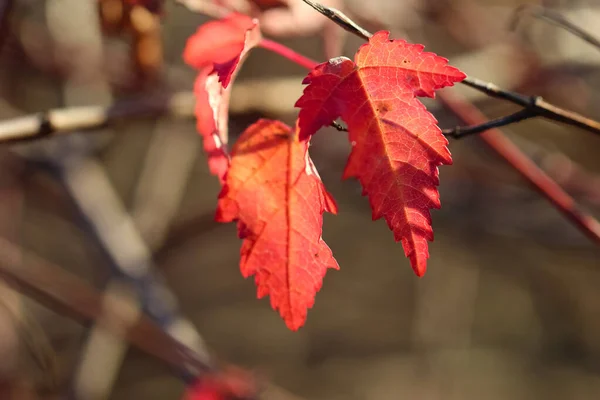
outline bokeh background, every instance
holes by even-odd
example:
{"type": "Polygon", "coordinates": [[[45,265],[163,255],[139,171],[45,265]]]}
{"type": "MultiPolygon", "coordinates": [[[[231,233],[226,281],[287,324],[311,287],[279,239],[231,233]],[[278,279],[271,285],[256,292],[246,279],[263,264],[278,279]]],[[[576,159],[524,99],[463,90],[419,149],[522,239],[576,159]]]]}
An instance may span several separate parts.
{"type": "MultiPolygon", "coordinates": [[[[212,220],[220,185],[209,173],[191,112],[190,93],[195,73],[180,59],[186,40],[206,18],[167,0],[161,24],[142,12],[137,32],[115,25],[100,27],[97,0],[3,0],[2,7],[13,6],[2,22],[2,49],[0,65],[0,126],[15,117],[55,108],[137,101],[171,93],[182,93],[181,113],[151,113],[143,117],[123,118],[96,130],[0,147],[0,232],[5,239],[79,277],[97,289],[146,302],[146,310],[193,347],[206,347],[221,359],[255,370],[286,390],[307,399],[597,399],[600,392],[600,251],[476,137],[450,142],[455,165],[440,168],[442,209],[432,213],[435,233],[427,275],[418,279],[383,221],[372,222],[368,202],[356,181],[340,181],[349,148],[344,134],[325,128],[315,138],[310,152],[326,185],[339,203],[339,216],[325,215],[324,236],[342,269],[328,273],[304,328],[290,333],[266,300],[256,300],[254,282],[242,278],[239,271],[239,241],[234,224],[216,224],[212,220]],[[123,275],[144,277],[142,286],[134,286],[123,275]],[[173,322],[174,309],[181,315],[173,322]]],[[[600,49],[535,16],[537,7],[546,6],[600,38],[600,3],[596,0],[437,0],[348,0],[337,4],[371,30],[389,29],[395,37],[407,37],[444,56],[468,74],[523,93],[540,95],[558,105],[600,120],[600,49]]],[[[160,361],[116,340],[107,339],[95,323],[79,323],[41,301],[22,296],[4,283],[0,287],[0,398],[5,399],[65,398],[166,400],[179,398],[185,387],[180,377],[160,361]]],[[[588,210],[600,218],[600,136],[536,118],[502,130],[588,210]]],[[[293,104],[302,91],[303,69],[261,49],[251,52],[233,88],[230,125],[231,140],[258,117],[279,118],[293,125],[296,114],[293,104]]],[[[302,53],[322,61],[333,49],[351,58],[361,40],[317,24],[318,28],[302,36],[278,39],[302,53]]],[[[515,111],[512,105],[456,87],[491,118],[515,111]]],[[[459,121],[434,101],[426,102],[443,128],[455,126],[459,121]]]]}

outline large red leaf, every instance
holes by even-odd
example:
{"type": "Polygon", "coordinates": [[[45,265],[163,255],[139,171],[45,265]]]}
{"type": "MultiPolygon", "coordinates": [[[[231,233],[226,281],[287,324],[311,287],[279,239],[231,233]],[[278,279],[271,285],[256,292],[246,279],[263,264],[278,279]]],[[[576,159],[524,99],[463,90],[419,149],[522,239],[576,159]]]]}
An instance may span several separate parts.
{"type": "Polygon", "coordinates": [[[344,57],[338,57],[316,67],[303,82],[309,84],[296,104],[301,109],[299,117],[300,137],[304,139],[340,116],[348,124],[349,138],[353,146],[343,177],[357,177],[363,187],[363,194],[368,195],[373,212],[373,220],[384,217],[396,240],[402,242],[405,253],[417,275],[422,276],[425,272],[429,255],[427,241],[433,240],[430,209],[440,207],[438,184],[438,165],[453,163],[446,140],[437,125],[437,120],[415,96],[434,97],[434,91],[466,78],[461,71],[446,64],[447,60],[432,53],[423,52],[423,46],[406,43],[402,40],[388,40],[389,32],[381,31],[372,36],[368,44],[362,45],[355,57],[355,63],[344,57]]]}
{"type": "Polygon", "coordinates": [[[259,299],[269,294],[272,307],[277,310],[291,330],[296,330],[304,324],[308,308],[313,307],[315,294],[320,290],[323,278],[328,268],[340,269],[331,252],[321,237],[323,211],[337,213],[337,208],[333,199],[327,192],[308,154],[308,141],[300,141],[296,133],[279,121],[260,120],[242,134],[233,147],[231,165],[226,177],[226,182],[219,196],[217,220],[223,222],[238,221],[239,236],[244,239],[241,251],[241,271],[244,277],[255,276],[259,299]]]}
{"type": "Polygon", "coordinates": [[[261,36],[257,21],[245,15],[237,13],[233,13],[222,19],[208,22],[199,27],[195,34],[188,39],[183,56],[185,62],[199,71],[194,88],[196,99],[195,111],[197,122],[197,129],[204,139],[204,148],[208,155],[208,161],[211,172],[222,180],[227,170],[229,161],[225,150],[228,140],[228,113],[231,84],[249,50],[260,42],[261,36]]]}

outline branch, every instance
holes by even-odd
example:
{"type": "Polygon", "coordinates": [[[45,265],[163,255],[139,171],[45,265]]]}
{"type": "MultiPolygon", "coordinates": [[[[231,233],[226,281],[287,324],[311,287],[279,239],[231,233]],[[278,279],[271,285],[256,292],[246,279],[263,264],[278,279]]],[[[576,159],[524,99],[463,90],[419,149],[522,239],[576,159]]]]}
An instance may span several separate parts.
{"type": "MultiPolygon", "coordinates": [[[[546,101],[540,96],[528,96],[515,92],[502,89],[492,83],[483,81],[476,78],[467,77],[461,83],[479,91],[491,97],[498,98],[523,107],[530,114],[530,118],[540,116],[558,122],[577,127],[588,131],[592,133],[600,135],[600,122],[590,119],[572,111],[566,110],[550,103],[546,101]]],[[[508,124],[498,125],[503,126],[508,124]]]]}
{"type": "Polygon", "coordinates": [[[373,35],[353,21],[342,12],[334,8],[330,7],[326,7],[318,3],[314,2],[310,0],[302,0],[307,4],[320,13],[334,22],[347,31],[355,35],[360,37],[365,40],[370,40],[368,39],[373,35]]]}
{"type": "Polygon", "coordinates": [[[204,363],[189,349],[181,344],[146,317],[141,315],[137,316],[135,321],[131,321],[131,305],[125,303],[120,299],[110,295],[105,297],[99,292],[81,279],[46,261],[33,254],[28,254],[6,239],[0,237],[0,276],[21,293],[31,296],[46,305],[71,317],[84,322],[105,321],[107,329],[111,330],[117,334],[122,334],[137,348],[161,360],[172,367],[180,369],[184,368],[195,375],[213,370],[210,366],[204,363]]]}
{"type": "MultiPolygon", "coordinates": [[[[0,236],[0,277],[23,294],[30,296],[56,311],[85,323],[98,322],[117,335],[122,335],[140,350],[158,359],[177,370],[183,370],[193,376],[220,373],[195,356],[192,350],[165,332],[147,317],[136,313],[131,304],[114,295],[104,295],[83,280],[55,265],[33,254],[27,253],[11,242],[0,236]]],[[[267,400],[301,400],[300,398],[271,383],[259,381],[260,399],[267,400]]]]}
{"type": "MultiPolygon", "coordinates": [[[[560,211],[594,242],[600,244],[600,223],[589,214],[580,209],[573,199],[553,180],[531,160],[497,128],[492,128],[479,135],[482,139],[524,177],[560,211]]],[[[545,102],[539,97],[532,103],[530,97],[507,91],[499,90],[495,85],[471,78],[463,82],[492,96],[515,102],[524,107],[537,109],[548,109],[549,114],[559,116],[561,122],[568,120],[575,126],[579,126],[584,122],[567,119],[575,113],[564,110],[545,102]]],[[[475,107],[458,94],[444,91],[438,93],[438,98],[461,119],[470,125],[481,125],[487,123],[486,117],[475,107]]],[[[321,5],[313,5],[311,1],[303,0],[312,7],[344,28],[352,27],[351,32],[364,39],[368,38],[370,34],[366,35],[355,28],[359,26],[353,22],[348,23],[349,18],[344,16],[344,22],[339,22],[338,18],[329,17],[333,14],[339,14],[338,10],[320,11],[329,9],[321,5]]],[[[539,114],[547,117],[547,114],[539,114]]]]}
{"type": "Polygon", "coordinates": [[[515,30],[523,15],[524,14],[528,14],[543,21],[550,23],[561,28],[578,37],[594,47],[598,50],[600,50],[600,40],[595,37],[586,31],[577,26],[558,13],[541,6],[533,5],[521,5],[516,9],[510,24],[510,30],[515,30]]]}
{"type": "MultiPolygon", "coordinates": [[[[480,91],[492,97],[499,98],[527,108],[531,118],[541,116],[552,120],[581,128],[596,134],[600,134],[600,122],[587,118],[576,113],[559,107],[545,101],[539,96],[527,96],[502,89],[492,83],[486,82],[479,79],[467,77],[461,83],[480,91]]],[[[326,7],[310,0],[302,0],[307,4],[346,30],[367,41],[373,35],[365,30],[340,11],[335,9],[326,7]]],[[[584,35],[587,41],[590,35],[584,35]]],[[[597,43],[600,47],[600,42],[596,41],[591,43],[597,43]]],[[[523,119],[513,121],[517,122],[523,119]]],[[[486,129],[477,131],[481,132],[486,129]]],[[[498,125],[503,126],[508,124],[498,125]]]]}
{"type": "Polygon", "coordinates": [[[446,136],[456,139],[460,139],[467,136],[484,132],[493,128],[496,128],[504,126],[535,117],[528,109],[523,109],[507,116],[502,117],[477,125],[464,127],[458,126],[451,129],[446,129],[441,132],[446,136]]]}
{"type": "Polygon", "coordinates": [[[193,93],[189,92],[181,92],[170,95],[146,96],[134,100],[119,102],[109,107],[97,106],[88,106],[57,109],[0,122],[0,144],[27,142],[53,136],[70,133],[74,131],[97,129],[102,127],[113,121],[124,118],[151,115],[158,113],[171,115],[177,117],[192,117],[195,100],[193,93]]]}

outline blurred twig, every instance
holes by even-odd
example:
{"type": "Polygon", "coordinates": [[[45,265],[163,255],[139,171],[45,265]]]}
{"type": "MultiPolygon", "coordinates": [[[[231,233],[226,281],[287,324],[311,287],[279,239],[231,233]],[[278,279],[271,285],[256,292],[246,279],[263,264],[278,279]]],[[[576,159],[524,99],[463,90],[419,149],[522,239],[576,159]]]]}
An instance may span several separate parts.
{"type": "Polygon", "coordinates": [[[156,270],[151,253],[132,217],[128,213],[100,163],[91,159],[74,156],[60,163],[65,183],[84,216],[90,224],[96,236],[114,263],[117,276],[121,275],[131,281],[138,291],[143,309],[155,320],[159,322],[165,330],[195,350],[199,358],[203,358],[205,363],[209,362],[202,338],[192,327],[191,323],[178,315],[178,305],[175,298],[162,281],[156,270]]]}
{"type": "Polygon", "coordinates": [[[115,120],[148,115],[167,114],[176,117],[192,117],[195,100],[193,93],[189,92],[180,92],[169,95],[150,95],[141,97],[137,99],[119,102],[109,107],[99,106],[86,106],[57,109],[0,122],[0,144],[9,143],[24,142],[83,130],[98,129],[115,120]]]}
{"type": "Polygon", "coordinates": [[[179,121],[159,120],[149,146],[140,176],[136,186],[131,214],[135,224],[149,249],[153,251],[162,245],[177,212],[186,189],[195,162],[199,154],[201,144],[196,135],[189,135],[189,124],[179,121]]]}
{"type": "MultiPolygon", "coordinates": [[[[162,330],[159,326],[143,315],[136,313],[129,302],[112,294],[102,294],[85,282],[55,265],[21,249],[6,239],[0,237],[0,277],[23,294],[28,295],[59,312],[83,322],[99,322],[106,329],[125,338],[137,348],[157,358],[175,369],[182,370],[193,376],[216,372],[215,369],[198,358],[195,352],[162,330]]],[[[270,383],[266,383],[259,397],[264,400],[301,400],[298,397],[270,383]]]]}
{"type": "Polygon", "coordinates": [[[567,31],[583,40],[593,46],[598,50],[600,50],[600,40],[581,28],[571,22],[560,14],[543,6],[533,5],[521,5],[516,9],[510,22],[509,28],[514,31],[523,18],[525,16],[529,15],[559,27],[567,31]]]}
{"type": "MultiPolygon", "coordinates": [[[[593,241],[600,244],[600,224],[594,217],[580,209],[573,198],[569,195],[553,180],[531,160],[498,129],[494,128],[481,133],[480,137],[525,178],[562,213],[593,241]]],[[[457,93],[442,92],[438,93],[439,99],[461,119],[470,125],[479,125],[488,123],[485,116],[473,105],[468,102],[457,93]]],[[[525,107],[529,104],[531,98],[523,95],[499,89],[495,85],[471,78],[467,78],[462,83],[466,84],[494,97],[499,97],[525,107]]],[[[364,39],[368,39],[371,35],[347,17],[341,18],[332,18],[331,14],[342,14],[336,10],[322,11],[328,8],[307,0],[303,1],[344,28],[364,39]]],[[[563,113],[568,114],[572,113],[544,102],[562,123],[568,119],[563,113]]],[[[580,126],[575,120],[571,120],[575,126],[580,126]]]]}
{"type": "Polygon", "coordinates": [[[112,295],[104,296],[82,280],[54,265],[22,250],[8,240],[0,237],[0,276],[22,293],[29,295],[47,305],[83,322],[99,321],[108,329],[127,338],[132,344],[147,353],[178,369],[184,368],[194,375],[211,370],[211,367],[201,361],[192,350],[183,345],[164,331],[145,316],[131,313],[131,305],[112,295]],[[123,332],[122,327],[130,327],[123,332]],[[137,319],[131,322],[132,315],[137,319]]]}

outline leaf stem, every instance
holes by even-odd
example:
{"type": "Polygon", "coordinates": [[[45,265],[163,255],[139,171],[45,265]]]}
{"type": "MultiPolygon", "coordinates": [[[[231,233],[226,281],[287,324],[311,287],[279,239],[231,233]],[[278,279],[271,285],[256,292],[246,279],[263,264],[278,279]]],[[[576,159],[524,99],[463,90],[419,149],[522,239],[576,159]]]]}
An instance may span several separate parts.
{"type": "Polygon", "coordinates": [[[273,52],[289,60],[294,63],[299,65],[307,69],[311,70],[316,67],[319,63],[311,59],[296,52],[290,48],[282,44],[272,40],[264,38],[262,38],[259,44],[259,47],[273,52]]]}
{"type": "MultiPolygon", "coordinates": [[[[319,63],[311,59],[296,52],[290,48],[280,43],[266,38],[262,38],[259,44],[259,47],[266,49],[275,53],[309,70],[314,69],[319,63]]],[[[334,121],[329,125],[339,131],[347,131],[347,129],[338,123],[334,121]]]]}

